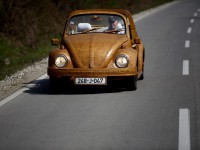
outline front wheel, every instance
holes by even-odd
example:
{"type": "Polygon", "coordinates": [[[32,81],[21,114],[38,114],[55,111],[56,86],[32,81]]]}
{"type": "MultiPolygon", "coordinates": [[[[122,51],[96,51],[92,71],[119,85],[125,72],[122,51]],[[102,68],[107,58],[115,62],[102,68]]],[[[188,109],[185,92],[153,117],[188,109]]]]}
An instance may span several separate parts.
{"type": "Polygon", "coordinates": [[[139,80],[143,80],[144,78],[144,70],[139,78],[139,80]]]}
{"type": "Polygon", "coordinates": [[[133,91],[137,89],[137,77],[135,76],[130,77],[127,81],[127,86],[128,90],[129,90],[133,91]]]}
{"type": "Polygon", "coordinates": [[[50,77],[49,80],[50,92],[53,93],[58,93],[60,89],[60,79],[55,77],[50,77]]]}

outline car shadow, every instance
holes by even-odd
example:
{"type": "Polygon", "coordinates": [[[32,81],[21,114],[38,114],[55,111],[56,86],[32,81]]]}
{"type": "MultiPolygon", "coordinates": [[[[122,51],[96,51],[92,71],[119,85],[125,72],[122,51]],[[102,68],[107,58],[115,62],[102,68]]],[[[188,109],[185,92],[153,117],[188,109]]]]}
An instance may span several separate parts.
{"type": "Polygon", "coordinates": [[[46,79],[39,80],[35,80],[29,83],[24,83],[24,88],[27,90],[24,90],[24,93],[34,94],[49,95],[69,95],[86,94],[95,94],[112,93],[117,93],[121,92],[126,91],[124,88],[119,86],[114,83],[110,85],[96,86],[76,86],[71,84],[69,85],[60,85],[56,91],[52,91],[50,88],[49,81],[49,79],[44,78],[46,79]]]}

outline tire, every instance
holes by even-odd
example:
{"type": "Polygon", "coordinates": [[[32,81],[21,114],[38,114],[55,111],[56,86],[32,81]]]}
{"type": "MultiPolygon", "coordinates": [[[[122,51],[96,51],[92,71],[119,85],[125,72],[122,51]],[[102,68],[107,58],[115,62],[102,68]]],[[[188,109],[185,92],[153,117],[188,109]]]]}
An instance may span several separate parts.
{"type": "Polygon", "coordinates": [[[138,80],[143,80],[144,78],[144,70],[141,75],[138,80]]]}
{"type": "Polygon", "coordinates": [[[144,67],[145,55],[145,51],[144,49],[143,56],[143,66],[142,73],[138,80],[143,80],[144,78],[144,67]]]}
{"type": "Polygon", "coordinates": [[[49,85],[51,94],[52,93],[58,93],[60,89],[60,80],[58,78],[54,77],[50,77],[49,80],[49,85]]]}
{"type": "Polygon", "coordinates": [[[137,77],[135,76],[133,76],[129,78],[127,82],[128,88],[127,86],[128,90],[133,91],[137,89],[137,77]]]}

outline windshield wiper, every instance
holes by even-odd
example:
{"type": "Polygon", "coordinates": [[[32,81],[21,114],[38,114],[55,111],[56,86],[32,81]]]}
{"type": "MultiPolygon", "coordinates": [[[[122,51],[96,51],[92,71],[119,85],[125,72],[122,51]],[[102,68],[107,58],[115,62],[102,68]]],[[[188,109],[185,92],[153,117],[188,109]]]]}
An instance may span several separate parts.
{"type": "Polygon", "coordinates": [[[113,30],[109,30],[103,31],[106,33],[111,33],[125,31],[122,29],[115,29],[113,30]]]}
{"type": "Polygon", "coordinates": [[[100,27],[94,27],[96,28],[92,28],[84,31],[81,33],[85,33],[96,30],[102,28],[100,27]]]}

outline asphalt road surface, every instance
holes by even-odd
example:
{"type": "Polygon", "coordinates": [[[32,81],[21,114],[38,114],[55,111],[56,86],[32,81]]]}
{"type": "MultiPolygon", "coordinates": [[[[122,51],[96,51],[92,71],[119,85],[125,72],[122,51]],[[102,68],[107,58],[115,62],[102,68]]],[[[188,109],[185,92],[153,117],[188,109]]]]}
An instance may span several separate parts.
{"type": "Polygon", "coordinates": [[[138,88],[135,92],[112,88],[96,88],[98,89],[83,88],[58,94],[50,94],[48,87],[48,78],[38,79],[37,83],[33,87],[35,81],[22,90],[17,96],[12,99],[1,101],[0,110],[0,150],[191,150],[199,150],[200,141],[199,137],[200,117],[200,48],[200,1],[196,0],[182,0],[136,21],[136,27],[146,49],[145,70],[145,79],[138,82],[138,88]]]}

